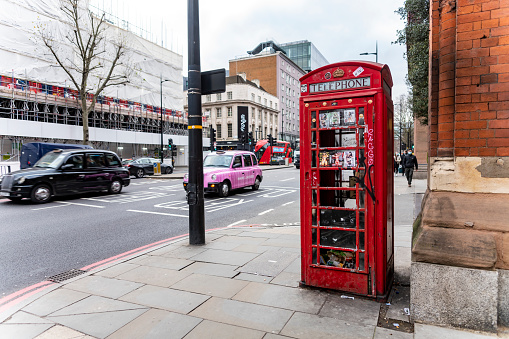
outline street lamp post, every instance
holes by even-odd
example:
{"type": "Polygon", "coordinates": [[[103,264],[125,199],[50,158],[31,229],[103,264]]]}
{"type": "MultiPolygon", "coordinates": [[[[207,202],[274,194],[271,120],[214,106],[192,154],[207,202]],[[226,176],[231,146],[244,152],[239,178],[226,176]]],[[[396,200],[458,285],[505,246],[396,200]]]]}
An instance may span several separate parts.
{"type": "Polygon", "coordinates": [[[160,110],[160,152],[161,165],[164,161],[163,154],[163,106],[163,94],[162,85],[164,82],[171,81],[167,79],[163,80],[161,74],[160,79],[160,97],[161,101],[160,110]]]}
{"type": "Polygon", "coordinates": [[[376,61],[378,64],[378,45],[376,40],[376,51],[373,53],[363,52],[365,53],[360,53],[360,55],[375,55],[376,57],[376,61]]]}

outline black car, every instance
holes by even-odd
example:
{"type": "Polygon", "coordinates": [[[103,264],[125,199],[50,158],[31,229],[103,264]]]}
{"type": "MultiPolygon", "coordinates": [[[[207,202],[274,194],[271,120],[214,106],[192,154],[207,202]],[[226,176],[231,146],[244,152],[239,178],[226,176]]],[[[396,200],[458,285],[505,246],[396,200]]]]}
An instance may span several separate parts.
{"type": "Polygon", "coordinates": [[[0,177],[1,183],[0,196],[4,196],[13,201],[18,201],[24,198],[29,198],[36,203],[46,203],[54,196],[91,192],[106,191],[112,194],[120,193],[123,187],[130,184],[129,171],[122,167],[120,158],[113,152],[97,150],[74,149],[76,150],[54,150],[45,155],[31,168],[23,169],[0,177]]]}
{"type": "MultiPolygon", "coordinates": [[[[130,174],[136,176],[137,178],[141,178],[148,174],[149,175],[154,175],[154,163],[160,163],[160,159],[150,158],[139,158],[128,163],[123,166],[128,169],[130,174]]],[[[173,173],[173,166],[163,163],[161,165],[161,174],[169,174],[173,173]]]]}

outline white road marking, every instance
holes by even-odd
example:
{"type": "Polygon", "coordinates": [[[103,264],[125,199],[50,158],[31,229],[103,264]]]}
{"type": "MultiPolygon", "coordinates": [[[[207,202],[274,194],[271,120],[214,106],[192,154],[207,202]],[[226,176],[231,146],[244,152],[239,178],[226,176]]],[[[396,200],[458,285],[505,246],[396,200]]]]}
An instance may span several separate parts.
{"type": "Polygon", "coordinates": [[[286,206],[291,204],[295,202],[296,201],[290,201],[292,202],[288,202],[280,206],[286,206]]]}
{"type": "Polygon", "coordinates": [[[290,178],[286,179],[280,180],[281,182],[293,180],[296,178],[290,178]]]}
{"type": "Polygon", "coordinates": [[[105,206],[101,206],[85,204],[78,203],[66,202],[57,201],[57,203],[65,204],[69,205],[73,205],[89,207],[100,208],[105,208],[105,206]]]}
{"type": "Polygon", "coordinates": [[[270,212],[274,210],[275,209],[271,209],[264,211],[258,214],[259,215],[263,215],[270,212]]]}
{"type": "Polygon", "coordinates": [[[126,211],[139,213],[154,214],[159,215],[172,216],[177,217],[188,218],[188,216],[184,215],[172,214],[168,213],[156,212],[147,211],[133,210],[128,210],[126,211]]]}
{"type": "Polygon", "coordinates": [[[247,221],[248,220],[240,220],[238,221],[233,223],[227,226],[227,227],[231,227],[236,225],[247,221]]]}
{"type": "Polygon", "coordinates": [[[113,195],[97,198],[91,197],[93,198],[82,198],[80,199],[87,200],[104,202],[113,203],[124,203],[137,202],[139,201],[172,196],[176,194],[170,194],[162,192],[146,191],[137,192],[131,193],[127,195],[113,195]]]}
{"type": "Polygon", "coordinates": [[[60,207],[64,207],[67,205],[54,205],[52,206],[44,207],[32,209],[32,210],[36,211],[34,210],[40,210],[54,208],[60,207]]]}

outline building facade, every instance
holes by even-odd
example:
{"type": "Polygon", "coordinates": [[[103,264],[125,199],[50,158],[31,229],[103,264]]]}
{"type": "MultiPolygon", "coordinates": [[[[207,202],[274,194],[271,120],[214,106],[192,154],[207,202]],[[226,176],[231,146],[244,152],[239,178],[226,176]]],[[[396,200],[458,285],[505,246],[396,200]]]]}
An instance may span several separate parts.
{"type": "Polygon", "coordinates": [[[309,72],[316,69],[329,64],[327,60],[316,47],[313,43],[307,40],[291,42],[279,44],[279,45],[285,52],[285,54],[303,70],[306,72],[309,72]]]}
{"type": "MultiPolygon", "coordinates": [[[[226,92],[217,94],[205,95],[202,96],[202,105],[203,123],[204,127],[212,126],[216,131],[216,141],[238,141],[238,118],[237,114],[239,106],[247,106],[249,115],[248,120],[248,131],[253,133],[255,140],[266,139],[268,134],[277,135],[278,131],[279,105],[278,98],[264,90],[260,85],[259,81],[255,79],[252,81],[248,80],[245,74],[226,77],[226,92]]],[[[183,109],[188,110],[187,99],[183,109]]],[[[184,95],[187,97],[187,91],[184,95]]]]}
{"type": "MultiPolygon", "coordinates": [[[[54,35],[64,59],[73,59],[72,55],[66,58],[64,53],[73,53],[70,45],[63,35],[69,26],[58,1],[33,0],[29,2],[0,1],[6,13],[3,23],[3,33],[0,39],[0,53],[2,60],[0,67],[0,154],[16,157],[23,143],[35,142],[81,143],[83,139],[82,132],[83,121],[76,90],[64,70],[55,66],[55,61],[43,44],[38,32],[34,32],[34,24],[45,26],[47,30],[62,33],[54,35]]],[[[105,39],[113,43],[119,35],[128,42],[126,49],[132,73],[123,65],[116,68],[116,73],[125,74],[130,73],[128,82],[124,85],[107,87],[97,99],[95,109],[89,116],[90,143],[95,148],[108,149],[116,152],[124,158],[156,155],[160,150],[162,129],[164,139],[173,138],[174,144],[180,146],[175,154],[178,164],[185,164],[187,160],[187,120],[183,113],[182,78],[183,56],[147,40],[127,29],[121,28],[108,20],[105,24],[105,39]]],[[[101,54],[103,64],[111,63],[110,53],[101,54]]],[[[86,18],[88,1],[79,9],[86,18]]],[[[95,75],[90,77],[90,85],[96,81],[95,75]]],[[[93,98],[86,96],[90,103],[93,98]]]]}
{"type": "Polygon", "coordinates": [[[414,321],[494,332],[505,336],[509,334],[509,120],[509,5],[508,1],[490,0],[453,1],[431,0],[430,5],[430,71],[428,188],[423,200],[422,211],[415,224],[412,247],[411,288],[411,313],[414,321]]]}
{"type": "Polygon", "coordinates": [[[269,48],[257,54],[239,58],[229,61],[229,74],[234,75],[244,73],[248,79],[258,79],[261,87],[263,88],[270,94],[277,98],[279,112],[277,134],[278,139],[295,143],[299,137],[299,106],[300,84],[299,79],[306,73],[281,51],[274,51],[269,48]]]}

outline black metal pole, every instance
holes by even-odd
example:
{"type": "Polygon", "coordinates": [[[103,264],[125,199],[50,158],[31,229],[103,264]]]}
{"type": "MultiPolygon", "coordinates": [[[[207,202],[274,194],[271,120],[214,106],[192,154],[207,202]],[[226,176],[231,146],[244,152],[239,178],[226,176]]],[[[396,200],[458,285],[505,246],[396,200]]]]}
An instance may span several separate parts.
{"type": "Polygon", "coordinates": [[[162,171],[162,165],[164,161],[163,152],[163,100],[162,83],[163,85],[162,74],[160,77],[160,97],[161,101],[160,110],[160,148],[161,168],[162,171]]]}
{"type": "Polygon", "coordinates": [[[189,243],[192,245],[200,245],[205,244],[205,233],[203,180],[203,161],[202,128],[201,97],[201,78],[200,55],[199,24],[199,0],[188,0],[188,78],[189,82],[188,97],[188,103],[189,113],[188,117],[189,145],[189,176],[188,193],[189,215],[189,243]]]}

